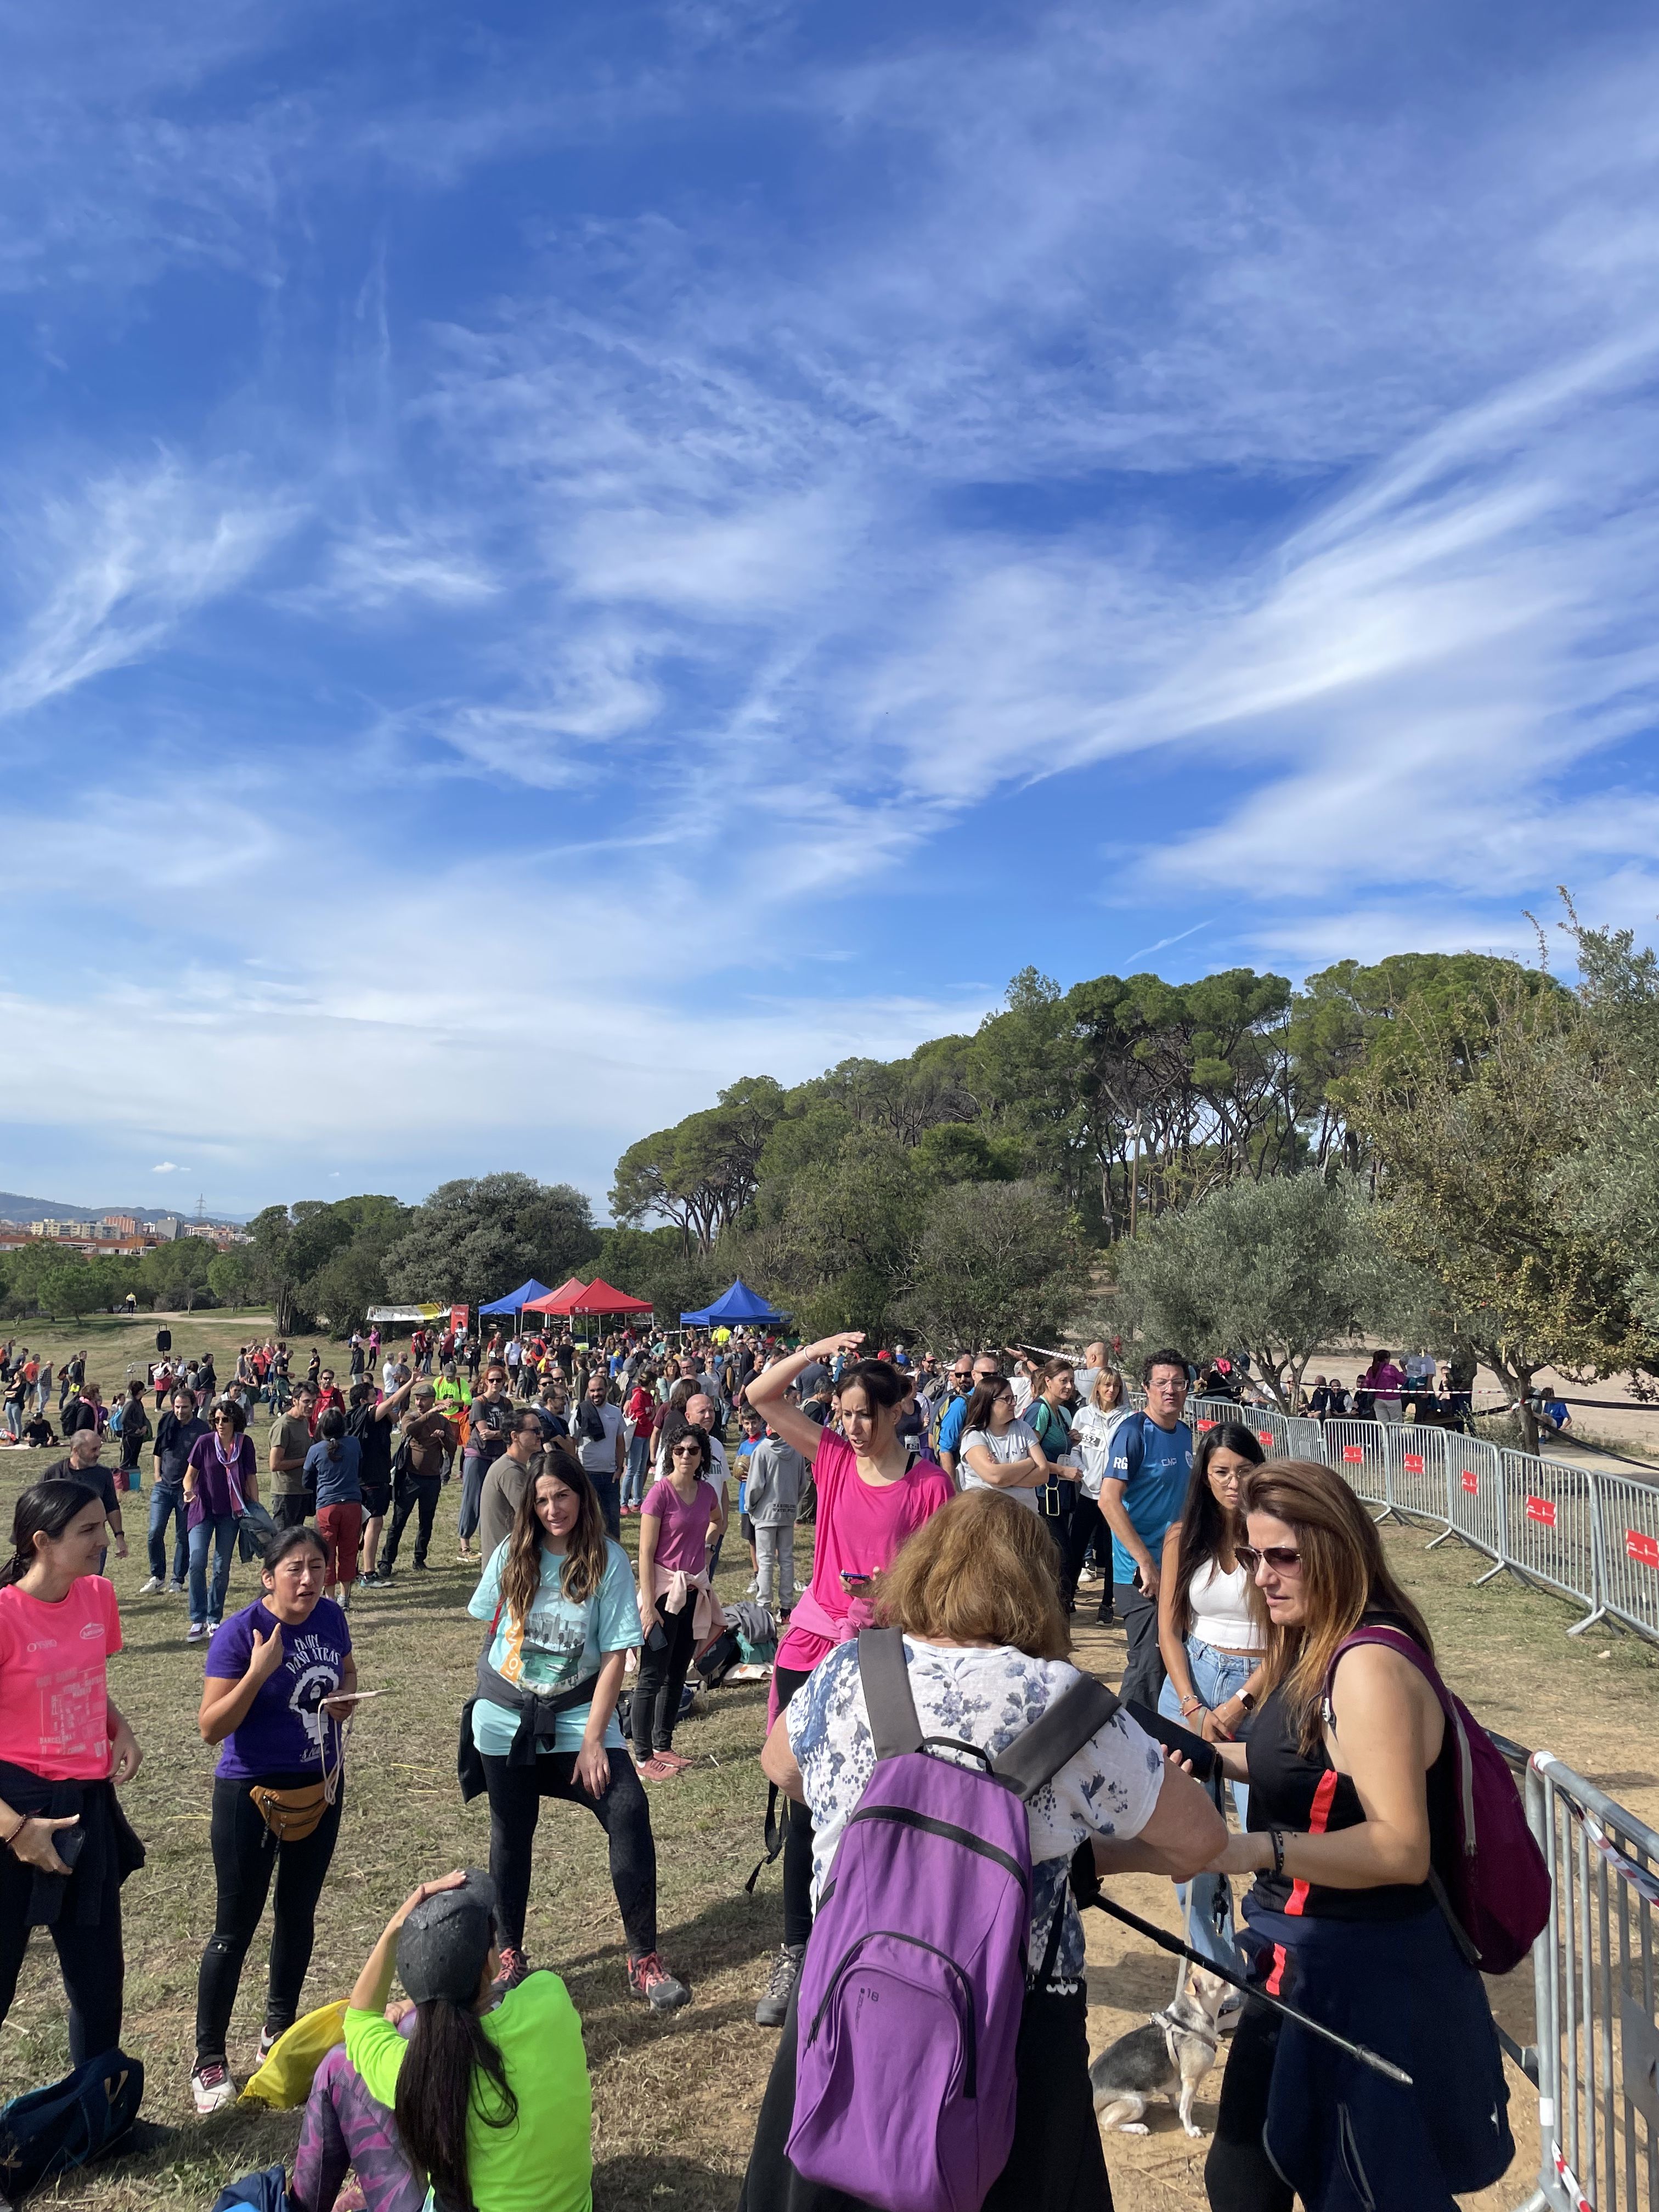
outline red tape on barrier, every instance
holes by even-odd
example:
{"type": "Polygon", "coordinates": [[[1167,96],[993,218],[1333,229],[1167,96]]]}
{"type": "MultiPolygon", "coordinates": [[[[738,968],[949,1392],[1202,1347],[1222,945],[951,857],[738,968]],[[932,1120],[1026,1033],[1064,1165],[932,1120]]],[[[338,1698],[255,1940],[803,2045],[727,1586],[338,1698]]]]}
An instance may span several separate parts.
{"type": "Polygon", "coordinates": [[[1363,1463],[1364,1455],[1363,1446],[1351,1443],[1343,1445],[1343,1455],[1345,1463],[1353,1464],[1363,1463]]]}
{"type": "Polygon", "coordinates": [[[1206,1431],[1213,1427],[1215,1424],[1212,1419],[1205,1418],[1198,1420],[1196,1425],[1200,1431],[1206,1431]]]}
{"type": "Polygon", "coordinates": [[[1556,1506],[1554,1501],[1529,1496],[1526,1502],[1526,1517],[1553,1528],[1556,1526],[1556,1506]]]}
{"type": "Polygon", "coordinates": [[[1274,1441],[1273,1431],[1263,1429],[1257,1431],[1258,1439],[1265,1449],[1271,1449],[1274,1441]]]}
{"type": "Polygon", "coordinates": [[[1626,1545],[1627,1554],[1632,1560],[1659,1570],[1659,1539],[1633,1529],[1627,1529],[1626,1545]]]}
{"type": "Polygon", "coordinates": [[[1425,1462],[1423,1455],[1408,1453],[1402,1455],[1402,1464],[1407,1472],[1415,1474],[1419,1474],[1424,1472],[1425,1462]]]}
{"type": "Polygon", "coordinates": [[[1465,1492],[1473,1495],[1478,1493],[1479,1486],[1479,1476],[1475,1470],[1467,1468],[1462,1473],[1462,1486],[1465,1492]]]}

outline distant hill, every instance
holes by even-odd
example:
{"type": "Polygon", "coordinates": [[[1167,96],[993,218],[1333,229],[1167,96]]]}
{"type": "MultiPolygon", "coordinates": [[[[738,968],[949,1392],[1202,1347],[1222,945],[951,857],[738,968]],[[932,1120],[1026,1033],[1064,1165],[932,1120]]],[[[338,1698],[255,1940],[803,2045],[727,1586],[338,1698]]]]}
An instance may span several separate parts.
{"type": "MultiPolygon", "coordinates": [[[[193,1207],[187,1205],[108,1205],[94,1207],[23,1195],[9,1192],[0,1192],[0,1222],[25,1225],[36,1219],[51,1218],[97,1221],[106,1215],[129,1214],[149,1224],[170,1214],[185,1219],[193,1218],[193,1207]]],[[[205,1218],[216,1222],[240,1223],[244,1217],[215,1214],[205,1218]]]]}

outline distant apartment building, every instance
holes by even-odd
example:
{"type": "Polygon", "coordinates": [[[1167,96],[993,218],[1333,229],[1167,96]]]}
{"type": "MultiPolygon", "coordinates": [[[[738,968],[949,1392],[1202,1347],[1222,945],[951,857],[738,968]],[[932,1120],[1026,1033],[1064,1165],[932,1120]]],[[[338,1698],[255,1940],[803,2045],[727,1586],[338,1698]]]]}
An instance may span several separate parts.
{"type": "Polygon", "coordinates": [[[130,1237],[139,1234],[140,1225],[136,1216],[130,1214],[106,1214],[101,1219],[98,1228],[106,1236],[130,1237]]]}
{"type": "Polygon", "coordinates": [[[85,1238],[94,1233],[93,1224],[86,1221],[52,1218],[46,1218],[29,1224],[29,1234],[50,1241],[60,1241],[85,1238]]]}
{"type": "Polygon", "coordinates": [[[152,1224],[152,1232],[161,1241],[174,1241],[182,1234],[186,1225],[178,1216],[163,1216],[152,1224]]]}

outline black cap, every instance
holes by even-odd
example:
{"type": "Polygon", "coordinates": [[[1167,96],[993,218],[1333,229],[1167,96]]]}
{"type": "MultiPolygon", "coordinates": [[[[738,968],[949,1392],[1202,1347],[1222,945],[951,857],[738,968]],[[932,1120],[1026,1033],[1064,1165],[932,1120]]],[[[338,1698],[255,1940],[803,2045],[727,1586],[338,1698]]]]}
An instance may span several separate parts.
{"type": "Polygon", "coordinates": [[[417,2003],[441,1997],[461,2005],[473,2002],[495,1932],[498,1900],[495,1885],[487,1872],[469,1869],[463,1884],[431,1894],[410,1911],[399,1933],[397,1957],[398,1976],[410,1999],[417,2003]]]}

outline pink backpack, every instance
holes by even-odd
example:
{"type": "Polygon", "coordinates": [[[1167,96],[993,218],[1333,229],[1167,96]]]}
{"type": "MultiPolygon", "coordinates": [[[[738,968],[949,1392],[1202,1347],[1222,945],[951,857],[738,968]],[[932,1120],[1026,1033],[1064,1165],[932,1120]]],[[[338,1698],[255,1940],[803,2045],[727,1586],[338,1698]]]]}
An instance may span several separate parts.
{"type": "Polygon", "coordinates": [[[1413,1663],[1433,1689],[1455,1743],[1455,1809],[1458,1849],[1454,1863],[1442,1869],[1431,1869],[1429,1881],[1468,1960],[1489,1975],[1504,1975],[1526,1957],[1547,1920],[1552,1892],[1547,1862],[1528,1825],[1522,1801],[1505,1759],[1468,1709],[1443,1684],[1426,1651],[1405,1631],[1376,1623],[1357,1630],[1339,1646],[1326,1675],[1324,1698],[1328,1716],[1331,1680],[1342,1654],[1361,1644],[1381,1644],[1413,1663]]]}

